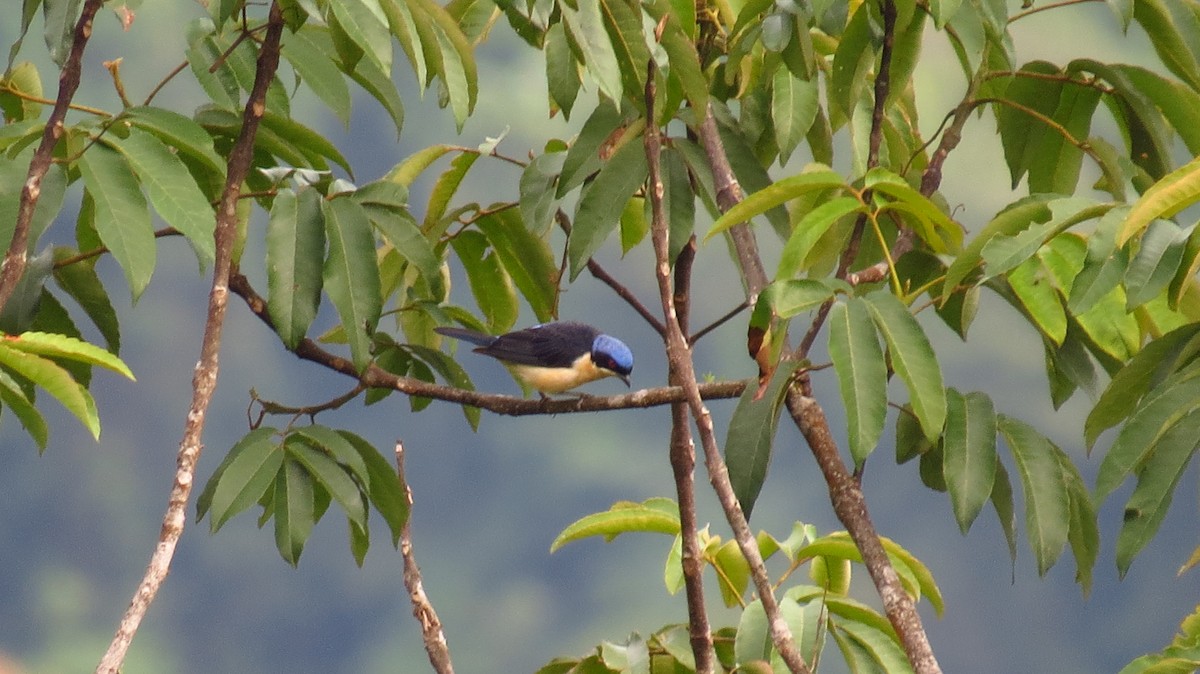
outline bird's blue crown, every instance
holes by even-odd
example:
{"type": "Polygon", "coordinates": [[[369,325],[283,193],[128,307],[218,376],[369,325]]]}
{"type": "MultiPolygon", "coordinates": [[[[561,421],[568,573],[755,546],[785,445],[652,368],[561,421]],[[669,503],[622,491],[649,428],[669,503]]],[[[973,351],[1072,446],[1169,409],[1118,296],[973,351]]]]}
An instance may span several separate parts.
{"type": "Polygon", "coordinates": [[[616,367],[608,367],[617,373],[628,375],[633,369],[633,355],[630,349],[621,341],[606,334],[596,336],[592,346],[592,354],[601,354],[609,356],[616,367]]]}

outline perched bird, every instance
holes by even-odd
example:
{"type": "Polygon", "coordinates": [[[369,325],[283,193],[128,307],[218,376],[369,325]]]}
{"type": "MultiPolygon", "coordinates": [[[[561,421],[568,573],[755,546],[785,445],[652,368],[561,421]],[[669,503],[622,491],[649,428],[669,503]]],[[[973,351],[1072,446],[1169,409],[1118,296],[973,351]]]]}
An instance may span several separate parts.
{"type": "Polygon", "coordinates": [[[434,328],[439,334],[476,344],[475,352],[494,357],[506,365],[520,381],[544,395],[561,393],[588,382],[611,376],[619,378],[629,387],[634,355],[623,342],[589,325],[577,322],[553,322],[495,336],[460,328],[444,327],[434,328]]]}

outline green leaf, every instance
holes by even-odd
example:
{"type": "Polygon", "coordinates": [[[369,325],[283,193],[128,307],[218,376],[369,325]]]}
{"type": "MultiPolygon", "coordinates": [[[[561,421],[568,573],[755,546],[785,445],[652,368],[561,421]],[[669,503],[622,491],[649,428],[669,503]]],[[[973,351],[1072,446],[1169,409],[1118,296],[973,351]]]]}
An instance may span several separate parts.
{"type": "Polygon", "coordinates": [[[581,86],[581,76],[579,66],[570,48],[564,23],[560,21],[553,24],[546,32],[544,38],[544,45],[548,89],[551,99],[563,112],[565,118],[569,118],[581,86]]]}
{"type": "Polygon", "coordinates": [[[1165,176],[1144,192],[1134,205],[1116,237],[1116,245],[1121,248],[1131,239],[1143,231],[1154,220],[1160,218],[1169,218],[1200,199],[1200,157],[1198,157],[1165,176]]]}
{"type": "Polygon", "coordinates": [[[557,307],[558,291],[558,269],[549,246],[545,240],[533,234],[526,227],[517,210],[511,208],[495,212],[476,221],[476,226],[484,233],[500,261],[517,287],[528,302],[538,320],[544,322],[551,320],[557,307]]]}
{"type": "Polygon", "coordinates": [[[576,8],[564,1],[557,3],[570,36],[580,47],[580,51],[584,56],[586,69],[596,82],[601,94],[613,102],[619,105],[622,99],[623,87],[620,64],[612,42],[604,26],[600,0],[579,0],[576,8]]]}
{"type": "Polygon", "coordinates": [[[347,470],[327,454],[301,440],[296,436],[291,436],[284,444],[288,457],[297,461],[304,467],[314,481],[324,487],[343,508],[351,522],[364,530],[367,528],[367,513],[359,487],[347,470]]]}
{"type": "Polygon", "coordinates": [[[321,31],[312,25],[298,31],[285,31],[281,53],[299,76],[319,99],[329,107],[343,124],[348,125],[350,120],[351,100],[349,89],[342,74],[331,58],[330,53],[321,46],[320,42],[327,43],[332,49],[332,44],[324,33],[316,42],[311,36],[321,31]]]}
{"type": "MultiPolygon", "coordinates": [[[[1039,120],[1032,147],[1032,156],[1029,163],[1029,192],[1074,193],[1078,180],[1083,158],[1083,150],[1065,137],[1061,131],[1047,127],[1039,120]]],[[[1072,83],[1063,86],[1055,109],[1050,117],[1061,125],[1063,130],[1079,143],[1087,143],[1092,118],[1101,96],[1101,91],[1094,86],[1072,83]]]]}
{"type": "Polygon", "coordinates": [[[348,439],[340,432],[328,427],[317,424],[313,424],[298,429],[290,436],[303,438],[311,445],[319,448],[325,452],[335,461],[345,467],[364,485],[369,484],[370,477],[367,463],[352,441],[348,439]]]}
{"type": "Polygon", "coordinates": [[[1200,403],[1200,368],[1192,367],[1167,379],[1163,384],[1146,395],[1128,419],[1101,463],[1096,480],[1095,495],[1097,501],[1101,501],[1122,483],[1130,473],[1136,471],[1153,455],[1155,448],[1169,430],[1176,425],[1200,403]]]}
{"type": "MultiPolygon", "coordinates": [[[[905,404],[901,408],[897,418],[895,429],[896,453],[896,463],[902,464],[931,452],[940,452],[940,447],[926,438],[918,420],[909,404],[905,404]]],[[[939,457],[938,466],[941,462],[939,457]]]]}
{"type": "Polygon", "coordinates": [[[772,120],[780,156],[780,164],[784,166],[793,152],[806,135],[815,120],[819,103],[819,87],[815,80],[806,80],[795,77],[787,68],[779,67],[774,74],[772,88],[772,120]]]}
{"type": "Polygon", "coordinates": [[[442,221],[447,211],[451,200],[467,174],[478,158],[478,153],[461,153],[452,160],[448,169],[439,176],[430,195],[422,228],[423,232],[440,232],[446,227],[442,221]]]}
{"type": "MultiPolygon", "coordinates": [[[[471,45],[458,23],[441,5],[431,0],[413,0],[415,5],[412,9],[418,15],[423,14],[432,20],[440,56],[431,60],[436,64],[440,63],[439,77],[441,78],[460,133],[467,116],[473,111],[478,91],[478,76],[471,45]]],[[[430,45],[426,45],[427,53],[430,45]]]]}
{"type": "Polygon", "coordinates": [[[1028,315],[1039,330],[1056,345],[1062,345],[1066,337],[1068,325],[1067,316],[1059,295],[1056,291],[1046,280],[1046,271],[1039,257],[1031,257],[1010,272],[1007,281],[1019,305],[1028,315]]]}
{"type": "Polygon", "coordinates": [[[405,207],[392,201],[385,201],[379,197],[379,193],[387,191],[386,186],[400,188],[397,184],[386,180],[361,186],[351,197],[363,205],[371,222],[397,253],[418,271],[430,288],[430,294],[435,298],[444,298],[446,293],[445,280],[442,274],[442,260],[405,207]]]}
{"type": "Polygon", "coordinates": [[[941,434],[946,415],[946,396],[939,363],[923,329],[903,303],[888,291],[878,290],[864,297],[877,326],[887,344],[891,367],[904,383],[909,393],[911,403],[927,438],[933,440],[941,434]]]}
{"type": "Polygon", "coordinates": [[[731,484],[747,520],[751,515],[755,502],[765,481],[771,457],[774,437],[776,431],[784,397],[792,376],[801,363],[789,360],[781,362],[772,375],[771,382],[761,397],[756,398],[757,388],[749,384],[741,396],[731,418],[725,445],[725,458],[731,484]]]}
{"type": "Polygon", "coordinates": [[[353,177],[353,168],[332,142],[314,130],[291,119],[267,110],[263,117],[259,131],[261,143],[270,151],[284,158],[292,158],[296,166],[305,166],[324,170],[327,166],[324,160],[328,159],[339,165],[353,177]]]}
{"type": "MultiPolygon", "coordinates": [[[[423,86],[429,84],[430,78],[421,36],[430,33],[430,18],[423,13],[414,14],[408,3],[401,0],[381,0],[381,6],[388,19],[390,30],[400,44],[406,55],[418,82],[423,86]]],[[[441,56],[435,53],[430,56],[431,60],[435,60],[441,56]]],[[[388,75],[388,70],[380,72],[388,75]]]]}
{"type": "Polygon", "coordinates": [[[876,671],[892,674],[901,674],[913,671],[902,648],[889,634],[864,623],[839,619],[835,624],[834,632],[835,636],[842,634],[856,643],[869,658],[872,665],[879,668],[876,671]]]}
{"type": "Polygon", "coordinates": [[[801,313],[817,308],[833,297],[834,291],[830,286],[820,281],[808,279],[788,279],[774,281],[764,289],[760,295],[751,318],[751,326],[767,329],[773,318],[789,319],[801,313]]]}
{"type": "Polygon", "coordinates": [[[380,281],[375,252],[375,245],[370,223],[362,207],[347,197],[320,202],[329,248],[323,271],[323,285],[338,313],[349,341],[353,361],[358,370],[363,370],[371,360],[370,335],[374,330],[380,316],[382,303],[380,281]]]}
{"type": "Polygon", "coordinates": [[[403,101],[395,84],[387,73],[380,70],[370,61],[362,61],[348,74],[355,82],[374,97],[383,107],[392,121],[398,137],[402,130],[404,119],[404,110],[403,101]]]}
{"type": "Polygon", "coordinates": [[[113,145],[131,164],[159,215],[188,239],[203,264],[211,264],[215,255],[215,215],[212,207],[182,161],[153,134],[131,128],[127,137],[114,141],[113,145]]]}
{"type": "Polygon", "coordinates": [[[820,191],[846,187],[844,179],[837,173],[825,167],[814,166],[808,167],[804,172],[775,181],[767,187],[751,194],[716,220],[704,238],[705,243],[715,235],[784,203],[807,194],[820,191]]]}
{"type": "Polygon", "coordinates": [[[650,54],[647,48],[647,37],[643,35],[643,16],[640,2],[630,3],[626,0],[600,0],[599,8],[615,54],[619,65],[625,91],[634,92],[644,91],[647,65],[650,59],[650,54]]]}
{"type": "Polygon", "coordinates": [[[1156,440],[1139,467],[1137,484],[1125,507],[1123,524],[1116,545],[1116,558],[1119,575],[1125,577],[1134,558],[1157,533],[1171,501],[1177,485],[1197,447],[1197,439],[1200,435],[1200,412],[1192,411],[1169,428],[1156,440]]]}
{"type": "Polygon", "coordinates": [[[1012,270],[1033,256],[1046,242],[1071,225],[1102,215],[1111,208],[1111,204],[1098,204],[1093,200],[1081,197],[1056,198],[1048,203],[1051,218],[1037,223],[1025,223],[1022,230],[1011,234],[998,232],[988,237],[980,252],[981,257],[987,266],[983,279],[989,279],[1012,270]]]}
{"type": "Polygon", "coordinates": [[[290,190],[282,190],[275,197],[271,209],[266,238],[266,260],[268,279],[268,311],[276,331],[287,348],[294,349],[304,337],[318,310],[322,285],[321,267],[325,251],[325,224],[321,206],[321,196],[313,189],[305,189],[298,195],[290,190]]]}
{"type": "Polygon", "coordinates": [[[943,436],[943,472],[956,519],[964,536],[991,495],[996,478],[997,459],[996,444],[997,420],[991,399],[985,393],[973,392],[964,395],[950,388],[947,392],[947,415],[945,432],[943,436]]]}
{"type": "Polygon", "coordinates": [[[842,196],[830,200],[807,212],[794,226],[791,235],[783,248],[776,274],[777,279],[792,278],[800,273],[808,256],[820,238],[840,219],[853,213],[865,213],[865,206],[856,197],[842,196]]]}
{"type": "Polygon", "coordinates": [[[874,60],[875,52],[871,43],[870,8],[865,4],[859,6],[849,20],[834,53],[829,85],[831,112],[835,110],[842,115],[849,116],[867,81],[866,75],[874,60]]]}
{"type": "Polygon", "coordinates": [[[558,201],[555,192],[555,186],[562,171],[566,152],[545,152],[532,159],[522,173],[519,185],[519,206],[522,218],[530,231],[540,236],[551,230],[558,201]]]}
{"type": "Polygon", "coordinates": [[[735,662],[743,666],[756,661],[768,660],[772,649],[772,642],[765,610],[762,606],[761,601],[756,599],[745,607],[740,618],[734,643],[735,662]]]}
{"type": "Polygon", "coordinates": [[[668,245],[668,255],[673,264],[682,250],[693,238],[695,226],[695,209],[696,194],[693,190],[690,175],[681,152],[670,146],[662,152],[661,157],[664,176],[663,181],[664,191],[663,198],[669,222],[668,245]]]}
{"type": "MultiPolygon", "coordinates": [[[[406,485],[401,481],[395,468],[372,445],[362,438],[348,431],[340,430],[336,432],[351,444],[365,464],[369,479],[368,494],[371,502],[387,523],[392,534],[392,540],[394,547],[398,544],[409,515],[409,502],[406,485]]],[[[347,465],[354,465],[345,461],[341,462],[347,465]]],[[[326,447],[334,447],[332,443],[326,447]]]]}
{"type": "Polygon", "coordinates": [[[1099,552],[1100,540],[1096,510],[1084,481],[1073,464],[1065,454],[1059,454],[1061,472],[1066,482],[1070,501],[1070,528],[1068,538],[1071,549],[1076,561],[1076,580],[1080,585],[1085,596],[1090,592],[1092,581],[1092,572],[1099,552]]]}
{"type": "MultiPolygon", "coordinates": [[[[120,328],[118,318],[101,281],[96,273],[94,263],[81,262],[57,267],[54,271],[54,276],[59,287],[76,300],[87,315],[96,326],[111,352],[118,353],[120,348],[120,328]]],[[[60,247],[55,249],[55,262],[61,261],[78,253],[73,249],[60,247]]]]}
{"type": "Polygon", "coordinates": [[[1134,5],[1134,19],[1145,29],[1158,56],[1171,72],[1186,82],[1195,90],[1200,90],[1200,64],[1197,60],[1197,51],[1200,47],[1200,19],[1194,15],[1190,7],[1162,0],[1138,0],[1134,5]]]}
{"type": "Polygon", "coordinates": [[[258,502],[266,491],[271,488],[281,468],[284,456],[281,445],[274,437],[275,428],[259,428],[250,432],[234,445],[206,485],[197,502],[197,518],[202,519],[210,512],[210,529],[214,534],[231,518],[258,502]]]}
{"type": "Polygon", "coordinates": [[[162,108],[145,106],[128,108],[124,112],[125,117],[135,126],[151,133],[168,145],[196,161],[223,179],[226,168],[225,162],[215,151],[212,138],[205,129],[193,120],[178,113],[162,108]]]}
{"type": "Polygon", "coordinates": [[[346,1],[330,3],[330,8],[340,27],[345,33],[380,70],[390,73],[392,61],[392,47],[387,19],[377,1],[373,0],[344,0],[346,1]]]}
{"type": "Polygon", "coordinates": [[[1128,311],[1149,301],[1158,295],[1171,283],[1180,265],[1186,244],[1187,234],[1170,220],[1155,219],[1149,225],[1140,239],[1140,244],[1124,275],[1124,284],[1127,294],[1126,307],[1128,311]]]}
{"type": "MultiPolygon", "coordinates": [[[[557,185],[556,196],[560,198],[592,176],[602,166],[601,151],[608,152],[611,148],[614,141],[622,136],[619,132],[625,125],[627,120],[616,107],[602,99],[596,106],[569,147],[557,185]]],[[[629,138],[630,143],[642,145],[629,138]]]]}
{"type": "Polygon", "coordinates": [[[866,302],[858,298],[852,298],[845,303],[839,302],[834,304],[829,314],[829,352],[837,376],[848,422],[850,451],[857,467],[861,465],[877,445],[885,425],[887,409],[887,367],[866,302]]]}
{"type": "Polygon", "coordinates": [[[621,533],[638,532],[647,532],[677,535],[680,530],[678,507],[670,499],[653,498],[641,503],[623,501],[615,503],[609,510],[586,516],[576,521],[564,529],[553,542],[550,549],[552,553],[568,543],[592,536],[603,536],[610,541],[621,533]]]}
{"type": "Polygon", "coordinates": [[[933,201],[910,186],[904,178],[882,167],[874,167],[865,175],[865,185],[871,188],[876,195],[887,196],[890,200],[877,199],[883,202],[879,207],[879,212],[896,211],[905,217],[919,237],[938,253],[945,253],[960,250],[962,241],[962,227],[941,210],[933,201]]]}
{"type": "Polygon", "coordinates": [[[0,400],[17,418],[25,430],[38,445],[39,453],[43,452],[47,445],[49,434],[49,427],[41,414],[36,408],[33,401],[17,381],[6,372],[0,370],[0,400]]]}
{"type": "Polygon", "coordinates": [[[133,381],[135,378],[124,362],[108,351],[76,338],[60,334],[37,332],[24,332],[19,335],[6,337],[3,341],[3,346],[31,354],[80,362],[100,366],[123,375],[133,381]]]}
{"type": "Polygon", "coordinates": [[[714,568],[719,579],[719,589],[724,604],[728,607],[737,606],[743,602],[742,598],[750,580],[750,572],[749,565],[735,540],[730,540],[719,547],[714,554],[710,553],[706,554],[707,560],[714,568]]]}
{"type": "Polygon", "coordinates": [[[499,256],[492,251],[484,234],[474,230],[464,230],[451,239],[451,245],[463,266],[474,297],[485,318],[488,331],[494,334],[506,333],[514,324],[518,316],[517,301],[511,278],[500,263],[499,256]]]}
{"type": "Polygon", "coordinates": [[[570,264],[570,277],[573,281],[585,267],[587,262],[616,228],[619,216],[630,197],[645,181],[648,169],[644,149],[638,139],[632,139],[617,150],[601,169],[599,175],[583,192],[577,208],[571,233],[568,240],[567,251],[570,264]]]}
{"type": "Polygon", "coordinates": [[[0,340],[0,363],[45,390],[55,398],[85,426],[95,439],[99,439],[100,423],[94,400],[85,386],[79,383],[67,370],[50,360],[18,349],[11,344],[13,339],[0,340]]]}
{"type": "Polygon", "coordinates": [[[94,202],[95,226],[101,240],[122,268],[135,301],[147,285],[154,270],[156,256],[155,241],[147,204],[131,168],[118,152],[102,144],[95,144],[81,155],[78,162],[88,193],[94,202]]]}
{"type": "Polygon", "coordinates": [[[51,58],[59,68],[63,67],[73,42],[74,28],[75,24],[79,18],[83,0],[48,0],[44,6],[44,39],[51,58]]]}
{"type": "MultiPolygon", "coordinates": [[[[668,12],[661,40],[661,44],[668,57],[670,78],[678,81],[693,110],[702,110],[708,105],[708,80],[702,69],[694,38],[695,16],[696,9],[693,3],[683,10],[690,15],[683,21],[679,20],[682,12],[676,11],[668,12]]],[[[645,8],[652,13],[656,22],[662,21],[662,16],[657,13],[666,3],[654,3],[645,8]]],[[[675,2],[676,7],[683,7],[687,3],[675,2]]]]}
{"type": "Polygon", "coordinates": [[[1060,69],[1057,65],[1044,61],[1033,61],[1021,66],[1020,73],[1027,76],[1013,77],[1004,89],[1004,99],[1015,105],[996,104],[995,109],[997,129],[1001,137],[1005,158],[1010,171],[1013,189],[1017,186],[1034,161],[1039,139],[1046,133],[1056,133],[1045,127],[1044,123],[1028,111],[1052,118],[1064,86],[1060,69]]]}
{"type": "Polygon", "coordinates": [[[314,485],[309,474],[299,462],[291,458],[287,458],[276,476],[272,501],[275,523],[275,538],[277,547],[283,559],[294,567],[297,565],[305,543],[310,535],[316,520],[314,485]]]}
{"type": "Polygon", "coordinates": [[[1166,379],[1185,360],[1194,355],[1200,347],[1193,339],[1200,333],[1200,323],[1191,323],[1176,329],[1148,343],[1117,372],[1094,406],[1085,423],[1084,432],[1085,440],[1089,449],[1094,446],[1096,440],[1103,431],[1116,425],[1132,413],[1143,395],[1166,379]]]}
{"type": "Polygon", "coordinates": [[[991,492],[990,499],[1004,534],[1010,557],[1010,563],[1015,567],[1017,551],[1016,518],[1012,485],[1007,470],[1002,463],[997,463],[997,469],[995,479],[991,492]]]}
{"type": "Polygon", "coordinates": [[[1067,540],[1070,520],[1070,500],[1061,472],[1060,449],[1030,426],[1014,418],[1000,415],[998,426],[1013,454],[1024,491],[1027,535],[1036,560],[1039,575],[1045,575],[1057,560],[1067,540]]]}
{"type": "Polygon", "coordinates": [[[1035,222],[1044,222],[1052,216],[1048,203],[1060,197],[1056,195],[1040,194],[1023,198],[1005,207],[974,237],[948,267],[943,285],[942,297],[943,301],[956,291],[959,287],[978,266],[982,260],[982,251],[991,240],[999,236],[1012,236],[1031,226],[1035,222]]]}

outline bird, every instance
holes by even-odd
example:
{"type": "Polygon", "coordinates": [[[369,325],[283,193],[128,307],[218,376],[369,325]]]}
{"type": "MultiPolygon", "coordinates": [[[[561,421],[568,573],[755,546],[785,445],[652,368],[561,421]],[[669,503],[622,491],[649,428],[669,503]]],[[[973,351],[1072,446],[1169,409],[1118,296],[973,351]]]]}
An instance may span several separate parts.
{"type": "Polygon", "coordinates": [[[546,323],[496,336],[456,327],[438,327],[433,330],[439,334],[478,345],[472,351],[496,358],[507,366],[521,383],[536,390],[545,398],[547,394],[560,394],[586,383],[607,377],[616,377],[629,386],[633,363],[633,354],[623,342],[585,323],[564,321],[546,323]]]}

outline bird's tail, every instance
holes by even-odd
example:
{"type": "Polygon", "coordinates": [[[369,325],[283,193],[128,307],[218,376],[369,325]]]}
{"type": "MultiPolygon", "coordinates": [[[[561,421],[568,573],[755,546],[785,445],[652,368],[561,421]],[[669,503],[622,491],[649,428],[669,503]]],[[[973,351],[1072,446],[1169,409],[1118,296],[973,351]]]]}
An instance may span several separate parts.
{"type": "Polygon", "coordinates": [[[433,331],[445,336],[466,341],[481,346],[489,346],[496,340],[495,336],[489,335],[466,329],[450,327],[436,327],[433,331]]]}

